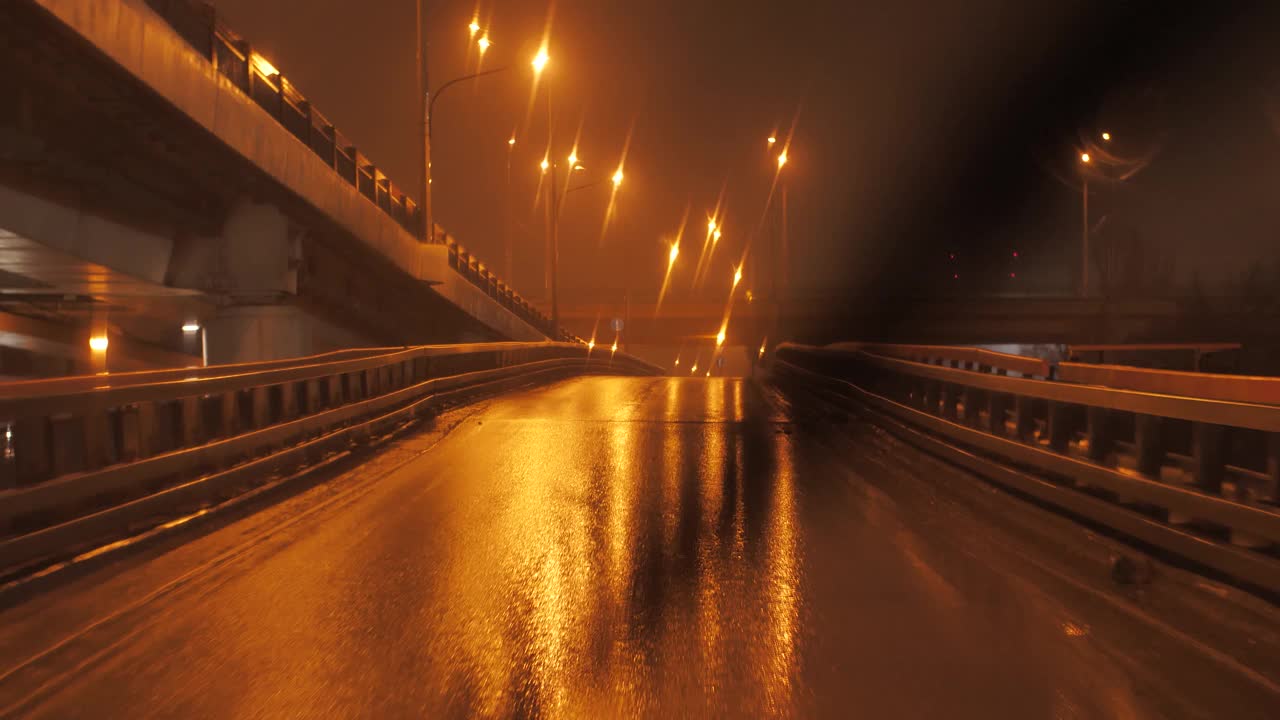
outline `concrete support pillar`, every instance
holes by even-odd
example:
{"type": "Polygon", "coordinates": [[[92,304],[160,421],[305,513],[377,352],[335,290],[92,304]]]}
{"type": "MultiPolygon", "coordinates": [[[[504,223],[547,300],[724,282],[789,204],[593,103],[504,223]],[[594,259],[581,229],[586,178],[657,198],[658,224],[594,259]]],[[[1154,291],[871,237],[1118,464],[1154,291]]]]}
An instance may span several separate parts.
{"type": "Polygon", "coordinates": [[[206,323],[206,338],[209,364],[218,364],[260,361],[298,357],[315,353],[311,320],[299,307],[288,305],[256,305],[224,308],[213,318],[206,323]]]}

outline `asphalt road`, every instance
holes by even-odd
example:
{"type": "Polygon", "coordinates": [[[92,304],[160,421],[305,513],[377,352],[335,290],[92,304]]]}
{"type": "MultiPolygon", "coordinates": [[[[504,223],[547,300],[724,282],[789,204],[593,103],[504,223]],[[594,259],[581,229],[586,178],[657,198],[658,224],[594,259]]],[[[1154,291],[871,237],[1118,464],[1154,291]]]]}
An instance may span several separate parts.
{"type": "Polygon", "coordinates": [[[1198,640],[1195,632],[1147,616],[1133,598],[1111,585],[1102,560],[1111,545],[1070,522],[1005,495],[914,451],[856,418],[793,408],[771,390],[733,379],[584,378],[535,389],[443,415],[434,428],[393,442],[360,465],[271,507],[167,548],[144,551],[0,611],[0,715],[103,718],[673,717],[765,716],[1011,718],[1276,717],[1276,679],[1198,640]]]}

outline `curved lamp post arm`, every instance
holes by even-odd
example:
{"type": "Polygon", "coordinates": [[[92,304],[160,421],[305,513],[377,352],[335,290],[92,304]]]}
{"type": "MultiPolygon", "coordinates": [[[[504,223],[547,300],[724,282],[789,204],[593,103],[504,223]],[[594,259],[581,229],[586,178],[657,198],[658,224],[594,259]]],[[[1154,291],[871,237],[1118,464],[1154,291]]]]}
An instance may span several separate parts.
{"type": "Polygon", "coordinates": [[[431,95],[428,107],[428,137],[431,138],[431,132],[434,115],[434,106],[440,95],[450,88],[460,83],[504,71],[506,67],[497,68],[456,78],[445,83],[435,90],[431,95]]]}

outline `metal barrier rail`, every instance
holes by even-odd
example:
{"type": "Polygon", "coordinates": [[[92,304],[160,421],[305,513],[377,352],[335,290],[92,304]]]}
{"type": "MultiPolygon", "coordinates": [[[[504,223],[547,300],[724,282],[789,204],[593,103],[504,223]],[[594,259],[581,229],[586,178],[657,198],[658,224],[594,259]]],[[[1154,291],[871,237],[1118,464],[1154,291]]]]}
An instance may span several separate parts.
{"type": "Polygon", "coordinates": [[[1059,363],[1057,376],[1060,381],[1153,393],[1248,403],[1280,405],[1280,378],[1149,369],[1107,364],[1059,363]]]}
{"type": "Polygon", "coordinates": [[[555,343],[507,343],[503,344],[419,347],[365,357],[318,362],[308,357],[295,366],[242,372],[243,367],[231,366],[232,372],[193,380],[112,387],[43,397],[34,394],[0,401],[0,413],[11,419],[12,450],[5,459],[6,477],[18,484],[0,491],[0,571],[25,565],[190,504],[220,500],[232,489],[263,483],[273,471],[315,462],[325,453],[376,431],[429,413],[433,399],[467,390],[571,373],[659,374],[662,370],[625,354],[590,353],[582,345],[555,343]]]}
{"type": "Polygon", "coordinates": [[[885,356],[926,363],[985,372],[993,372],[1003,375],[1013,372],[1020,373],[1026,377],[1050,377],[1050,364],[1043,359],[1002,353],[974,347],[871,343],[837,343],[828,347],[833,350],[850,351],[863,351],[885,356]]]}
{"type": "Polygon", "coordinates": [[[1280,407],[1176,396],[976,373],[849,350],[783,345],[777,350],[775,368],[781,378],[794,378],[826,388],[825,396],[845,395],[920,430],[921,441],[939,445],[939,451],[975,469],[987,460],[956,448],[962,446],[1020,468],[1032,468],[1042,474],[1035,478],[998,463],[1000,479],[1040,498],[1275,594],[1280,588],[1280,407]]]}
{"type": "MultiPolygon", "coordinates": [[[[415,237],[421,233],[425,220],[420,207],[314,107],[312,103],[272,65],[252,50],[250,44],[221,22],[213,6],[201,0],[145,0],[184,40],[267,113],[326,163],[335,173],[415,237]]],[[[549,318],[523,299],[510,286],[493,275],[477,259],[444,233],[438,232],[442,242],[450,245],[450,266],[492,298],[553,339],[573,342],[576,338],[562,329],[553,328],[549,318]],[[466,258],[463,263],[456,262],[457,257],[466,258]]]]}

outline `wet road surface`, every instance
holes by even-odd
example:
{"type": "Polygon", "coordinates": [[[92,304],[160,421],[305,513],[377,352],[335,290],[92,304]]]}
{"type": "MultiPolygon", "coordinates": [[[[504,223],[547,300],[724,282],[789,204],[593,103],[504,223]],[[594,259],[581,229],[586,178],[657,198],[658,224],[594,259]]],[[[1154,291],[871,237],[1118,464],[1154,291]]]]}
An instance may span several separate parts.
{"type": "Polygon", "coordinates": [[[1006,717],[1010,718],[1265,717],[1275,708],[1274,678],[1250,675],[1192,641],[1134,616],[1086,562],[1095,539],[1070,523],[991,490],[853,419],[824,416],[802,422],[774,391],[734,379],[582,378],[449,413],[434,430],[396,441],[357,470],[165,552],[144,553],[0,612],[0,713],[36,717],[768,717],[1006,717]],[[1038,527],[1036,539],[1019,538],[1009,522],[988,522],[984,512],[1038,527]]]}

